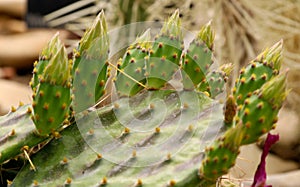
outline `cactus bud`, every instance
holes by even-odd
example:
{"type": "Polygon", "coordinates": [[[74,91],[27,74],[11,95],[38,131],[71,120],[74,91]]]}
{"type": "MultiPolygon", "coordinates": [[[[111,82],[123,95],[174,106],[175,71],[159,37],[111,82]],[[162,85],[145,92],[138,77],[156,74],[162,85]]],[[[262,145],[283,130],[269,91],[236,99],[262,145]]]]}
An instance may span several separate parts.
{"type": "Polygon", "coordinates": [[[171,36],[175,37],[180,39],[178,40],[182,40],[182,32],[180,27],[181,25],[181,21],[179,17],[179,11],[178,8],[164,24],[160,34],[163,35],[171,36]]]}
{"type": "Polygon", "coordinates": [[[213,48],[214,41],[215,37],[215,32],[212,30],[211,25],[211,21],[209,21],[206,25],[202,27],[197,36],[197,38],[198,38],[204,42],[211,51],[213,48]]]}

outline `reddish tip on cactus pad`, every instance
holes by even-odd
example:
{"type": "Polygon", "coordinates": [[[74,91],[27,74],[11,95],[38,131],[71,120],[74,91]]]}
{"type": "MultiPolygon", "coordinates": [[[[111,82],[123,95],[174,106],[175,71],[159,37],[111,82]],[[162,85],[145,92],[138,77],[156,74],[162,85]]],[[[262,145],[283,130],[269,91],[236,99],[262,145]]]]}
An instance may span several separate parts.
{"type": "Polygon", "coordinates": [[[266,172],[266,167],[265,169],[266,161],[266,157],[272,145],[278,141],[279,139],[279,135],[273,135],[269,133],[268,134],[268,135],[264,145],[263,152],[261,156],[261,160],[260,164],[259,164],[255,174],[253,184],[252,183],[251,187],[271,187],[271,185],[266,185],[266,177],[267,179],[266,172]]]}

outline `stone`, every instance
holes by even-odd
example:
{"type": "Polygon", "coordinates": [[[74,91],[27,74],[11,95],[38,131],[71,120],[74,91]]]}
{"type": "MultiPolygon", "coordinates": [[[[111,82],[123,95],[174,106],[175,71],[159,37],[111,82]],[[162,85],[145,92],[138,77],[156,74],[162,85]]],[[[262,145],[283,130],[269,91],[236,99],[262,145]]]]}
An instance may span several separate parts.
{"type": "Polygon", "coordinates": [[[1,90],[0,95],[0,115],[3,115],[10,111],[11,107],[12,106],[16,107],[18,106],[20,101],[25,104],[31,103],[31,95],[32,95],[30,87],[20,83],[13,81],[0,79],[0,86],[1,90]]]}

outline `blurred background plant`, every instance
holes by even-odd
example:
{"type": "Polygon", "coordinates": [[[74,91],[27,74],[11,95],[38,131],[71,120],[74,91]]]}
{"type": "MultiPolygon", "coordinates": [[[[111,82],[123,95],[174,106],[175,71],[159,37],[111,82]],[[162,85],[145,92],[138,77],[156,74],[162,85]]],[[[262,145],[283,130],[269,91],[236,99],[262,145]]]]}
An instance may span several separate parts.
{"type": "MultiPolygon", "coordinates": [[[[283,69],[289,68],[288,85],[291,90],[286,103],[280,114],[277,130],[281,137],[279,142],[274,146],[273,150],[280,158],[274,157],[269,158],[273,164],[268,166],[270,173],[277,173],[294,170],[289,177],[300,177],[299,167],[300,149],[300,125],[299,120],[300,106],[300,15],[300,0],[254,0],[250,1],[246,0],[140,0],[88,0],[74,1],[72,6],[66,6],[58,10],[40,16],[44,28],[27,28],[35,26],[37,19],[28,19],[29,11],[28,2],[24,0],[0,0],[0,77],[12,79],[13,81],[0,80],[0,115],[8,111],[11,104],[16,105],[21,100],[25,102],[30,100],[30,90],[27,85],[30,77],[26,75],[31,73],[34,60],[38,58],[39,52],[56,31],[60,30],[64,43],[70,46],[75,45],[85,28],[91,23],[95,16],[101,9],[105,10],[109,28],[113,28],[134,22],[143,21],[162,21],[178,8],[180,9],[180,16],[183,21],[183,27],[191,31],[199,30],[200,26],[211,20],[213,26],[217,32],[216,37],[215,55],[218,63],[222,64],[230,62],[235,66],[231,81],[237,77],[239,68],[253,58],[262,49],[282,39],[284,44],[283,69]],[[73,6],[77,2],[77,8],[73,6]],[[282,160],[282,158],[290,160],[282,160]]],[[[252,164],[253,160],[260,158],[258,154],[250,159],[247,156],[259,151],[256,146],[243,149],[240,157],[245,157],[237,164],[241,169],[234,168],[232,174],[236,178],[241,177],[246,178],[252,176],[256,166],[252,164]]]]}

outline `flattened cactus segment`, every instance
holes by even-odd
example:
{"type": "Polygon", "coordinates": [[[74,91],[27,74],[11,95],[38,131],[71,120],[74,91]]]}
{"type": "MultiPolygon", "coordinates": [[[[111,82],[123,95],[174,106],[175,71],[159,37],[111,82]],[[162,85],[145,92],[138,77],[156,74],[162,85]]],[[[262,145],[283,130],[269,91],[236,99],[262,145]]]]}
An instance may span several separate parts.
{"type": "Polygon", "coordinates": [[[56,53],[51,56],[47,65],[39,77],[39,83],[33,91],[33,101],[32,105],[33,109],[33,115],[32,117],[39,134],[42,135],[47,135],[54,131],[61,126],[63,122],[68,123],[69,113],[69,107],[71,103],[71,95],[70,91],[71,83],[71,65],[67,58],[66,50],[58,39],[55,39],[56,43],[50,42],[48,46],[49,50],[56,47],[58,48],[56,53]]]}
{"type": "Polygon", "coordinates": [[[214,39],[214,32],[212,31],[210,23],[209,23],[204,26],[201,29],[194,40],[190,43],[186,53],[183,56],[181,68],[182,69],[183,83],[185,89],[189,90],[193,90],[198,84],[206,82],[206,75],[210,67],[213,63],[212,56],[212,51],[214,39]]]}
{"type": "MultiPolygon", "coordinates": [[[[213,124],[219,124],[222,120],[222,110],[221,106],[215,103],[204,94],[200,93],[184,92],[177,93],[173,91],[151,91],[141,93],[128,99],[127,97],[122,98],[111,105],[88,114],[83,114],[81,119],[77,120],[78,124],[67,127],[61,134],[61,138],[54,140],[44,147],[44,149],[32,156],[32,160],[35,164],[37,171],[33,172],[29,170],[29,165],[25,166],[13,182],[12,186],[30,186],[35,184],[42,186],[62,186],[67,183],[71,186],[109,186],[113,187],[128,186],[143,186],[147,187],[160,186],[192,186],[193,184],[185,185],[181,185],[185,178],[193,175],[203,157],[199,145],[203,143],[199,137],[203,137],[208,127],[213,124]],[[162,99],[166,104],[167,110],[165,118],[158,124],[156,119],[150,122],[155,126],[143,132],[129,126],[138,119],[143,120],[151,116],[152,112],[161,111],[160,107],[155,105],[155,99],[162,99]],[[128,119],[126,124],[120,123],[117,112],[122,113],[125,118],[126,116],[122,109],[127,102],[131,103],[132,109],[136,118],[128,119]],[[194,95],[198,98],[198,104],[189,97],[194,95]],[[109,139],[105,138],[99,139],[105,134],[113,137],[109,139]],[[118,162],[113,162],[114,158],[112,154],[117,155],[118,162]],[[127,146],[132,147],[124,151],[121,146],[127,146]],[[157,160],[149,165],[145,161],[151,162],[151,158],[157,160]],[[146,150],[151,149],[155,149],[160,152],[151,152],[146,150]],[[212,111],[219,111],[217,116],[215,112],[212,119],[212,111]],[[146,164],[142,167],[135,167],[142,163],[146,164]],[[100,144],[103,149],[98,149],[100,144]],[[198,105],[200,103],[200,108],[196,109],[198,105]],[[182,149],[177,149],[182,145],[182,149]],[[182,104],[181,100],[186,101],[182,104]]],[[[213,134],[218,133],[219,128],[208,131],[213,134]]],[[[206,141],[211,141],[213,137],[207,137],[206,141]]],[[[160,118],[160,116],[154,115],[153,118],[160,118]]]]}
{"type": "Polygon", "coordinates": [[[39,83],[39,79],[41,79],[41,77],[45,68],[48,64],[50,59],[56,54],[62,45],[60,40],[59,39],[59,33],[56,33],[45,48],[42,51],[38,61],[34,62],[33,76],[31,81],[30,84],[31,87],[34,92],[39,83]]]}
{"type": "Polygon", "coordinates": [[[153,90],[159,89],[165,86],[165,83],[169,81],[173,77],[174,73],[178,71],[180,63],[181,56],[183,48],[183,39],[181,26],[181,22],[179,16],[179,12],[180,11],[176,10],[163,26],[159,35],[155,39],[152,45],[149,58],[146,61],[146,69],[145,76],[147,79],[147,83],[146,85],[147,89],[155,89],[153,90]]]}
{"type": "Polygon", "coordinates": [[[47,138],[40,136],[36,133],[36,129],[34,123],[31,118],[32,108],[30,105],[22,105],[17,108],[6,115],[0,117],[0,125],[1,129],[0,134],[0,165],[12,159],[16,158],[23,153],[24,147],[30,149],[41,143],[47,139],[47,138]]]}
{"type": "Polygon", "coordinates": [[[248,144],[256,142],[260,136],[268,132],[273,128],[275,128],[278,118],[277,116],[282,104],[285,99],[287,94],[285,80],[286,82],[286,76],[284,73],[273,78],[262,87],[259,91],[249,98],[245,100],[245,103],[243,107],[239,109],[238,114],[236,119],[236,123],[242,123],[244,135],[244,140],[243,138],[242,144],[248,144]]]}
{"type": "Polygon", "coordinates": [[[80,112],[92,106],[104,95],[105,91],[105,86],[109,75],[108,70],[108,66],[109,40],[107,33],[107,28],[105,19],[103,11],[97,17],[91,27],[85,33],[79,44],[78,50],[74,50],[73,79],[73,86],[72,90],[74,95],[73,107],[76,112],[80,112]]]}
{"type": "Polygon", "coordinates": [[[256,59],[250,62],[246,67],[241,69],[240,72],[239,78],[237,79],[235,87],[233,89],[233,93],[238,105],[242,105],[246,98],[251,96],[255,90],[260,88],[274,76],[278,75],[281,66],[282,56],[282,40],[274,45],[270,48],[268,48],[259,55],[258,55],[256,59]]]}
{"type": "Polygon", "coordinates": [[[150,37],[150,29],[144,32],[141,36],[139,36],[133,44],[129,46],[124,55],[122,59],[118,62],[119,70],[115,82],[116,90],[120,96],[131,96],[136,94],[145,87],[141,86],[146,84],[145,70],[146,68],[145,63],[147,58],[149,58],[149,51],[151,46],[150,37]],[[136,83],[139,82],[140,84],[136,83]]]}

